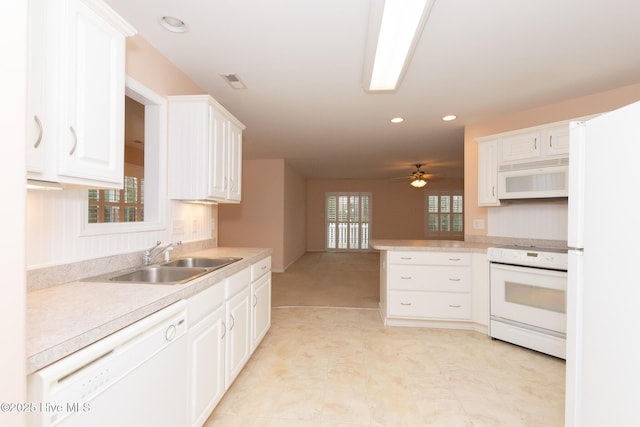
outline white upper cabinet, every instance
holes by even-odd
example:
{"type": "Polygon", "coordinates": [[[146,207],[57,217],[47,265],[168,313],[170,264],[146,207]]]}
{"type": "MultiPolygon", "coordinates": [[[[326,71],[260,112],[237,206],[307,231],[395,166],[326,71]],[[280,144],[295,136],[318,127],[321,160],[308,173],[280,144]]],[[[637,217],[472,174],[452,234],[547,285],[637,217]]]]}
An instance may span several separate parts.
{"type": "Polygon", "coordinates": [[[29,70],[27,166],[29,179],[56,182],[69,186],[96,188],[121,188],[123,183],[124,151],[125,38],[136,33],[133,29],[100,0],[62,0],[58,1],[30,0],[29,70]]]}
{"type": "Polygon", "coordinates": [[[499,144],[499,164],[509,164],[568,157],[569,153],[569,122],[563,122],[550,125],[546,125],[508,133],[498,136],[499,144]]]}
{"type": "Polygon", "coordinates": [[[510,162],[524,160],[533,160],[539,158],[541,154],[540,143],[540,132],[525,132],[517,134],[503,137],[501,140],[501,151],[500,163],[510,162]]]}
{"type": "Polygon", "coordinates": [[[505,184],[498,180],[499,171],[509,170],[513,168],[555,164],[567,159],[569,155],[569,121],[564,121],[483,137],[477,139],[478,147],[478,206],[501,206],[498,187],[505,184]],[[531,162],[538,162],[540,163],[528,164],[531,162]]]}
{"type": "Polygon", "coordinates": [[[570,132],[568,123],[552,127],[543,130],[541,140],[543,149],[548,157],[554,156],[565,157],[569,155],[569,142],[570,132]]]}
{"type": "Polygon", "coordinates": [[[242,147],[242,132],[245,127],[223,107],[208,95],[198,95],[194,96],[169,96],[169,198],[180,200],[206,200],[229,203],[240,202],[241,197],[242,147]]]}
{"type": "Polygon", "coordinates": [[[497,176],[498,168],[498,141],[494,137],[487,140],[481,139],[477,140],[478,146],[478,206],[500,206],[500,201],[498,198],[498,180],[497,176]]]}

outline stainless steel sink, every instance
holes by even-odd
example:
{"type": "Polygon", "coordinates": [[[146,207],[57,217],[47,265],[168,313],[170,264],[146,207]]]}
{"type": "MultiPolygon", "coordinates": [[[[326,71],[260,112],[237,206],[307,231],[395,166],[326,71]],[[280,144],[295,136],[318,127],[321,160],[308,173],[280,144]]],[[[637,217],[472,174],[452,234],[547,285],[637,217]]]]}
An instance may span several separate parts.
{"type": "Polygon", "coordinates": [[[242,258],[229,257],[215,258],[206,258],[193,257],[189,258],[184,258],[162,264],[143,266],[137,268],[118,271],[82,279],[83,282],[112,282],[129,283],[152,284],[182,284],[208,273],[221,268],[238,261],[242,260],[242,258]]]}
{"type": "Polygon", "coordinates": [[[207,273],[209,270],[205,268],[166,267],[154,266],[152,267],[146,267],[126,273],[110,277],[108,281],[119,282],[157,283],[166,284],[181,284],[207,273]]]}
{"type": "Polygon", "coordinates": [[[184,258],[169,262],[161,265],[161,267],[172,267],[189,268],[198,267],[211,269],[215,269],[223,267],[238,261],[243,258],[226,257],[222,258],[201,258],[193,257],[191,258],[184,258]]]}

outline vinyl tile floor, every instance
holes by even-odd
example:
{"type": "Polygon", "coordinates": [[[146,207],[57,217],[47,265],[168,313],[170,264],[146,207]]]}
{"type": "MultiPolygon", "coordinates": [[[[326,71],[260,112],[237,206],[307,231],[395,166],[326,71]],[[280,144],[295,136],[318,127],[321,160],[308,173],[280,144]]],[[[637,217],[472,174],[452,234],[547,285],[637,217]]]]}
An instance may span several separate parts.
{"type": "MultiPolygon", "coordinates": [[[[303,299],[299,307],[289,303],[292,296],[275,297],[294,283],[286,284],[274,273],[272,325],[264,340],[207,421],[204,426],[292,426],[414,426],[551,427],[564,425],[564,361],[559,359],[492,339],[478,332],[458,330],[423,328],[385,327],[376,309],[368,307],[371,290],[362,285],[360,303],[354,293],[340,288],[351,286],[348,279],[325,280],[311,277],[309,281],[317,280],[325,288],[315,290],[324,300],[303,299]],[[344,298],[352,293],[353,303],[366,307],[348,307],[344,298]],[[333,294],[335,305],[323,305],[331,302],[327,296],[333,294]]],[[[349,260],[356,263],[353,269],[361,272],[377,270],[377,254],[355,254],[337,258],[323,254],[306,254],[283,275],[291,274],[304,275],[304,270],[329,276],[349,260]]]]}

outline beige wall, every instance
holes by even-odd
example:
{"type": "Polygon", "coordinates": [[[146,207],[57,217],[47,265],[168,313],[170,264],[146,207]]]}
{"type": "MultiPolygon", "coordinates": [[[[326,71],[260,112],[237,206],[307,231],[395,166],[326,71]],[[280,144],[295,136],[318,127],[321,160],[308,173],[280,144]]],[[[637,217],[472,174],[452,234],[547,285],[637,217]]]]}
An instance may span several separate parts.
{"type": "Polygon", "coordinates": [[[429,189],[463,189],[463,180],[451,180],[442,179],[429,182],[424,189],[417,189],[410,186],[408,180],[309,180],[307,187],[307,251],[320,251],[325,250],[326,243],[325,238],[325,193],[330,192],[371,192],[372,196],[371,238],[380,239],[425,239],[424,230],[424,219],[425,191],[429,189]]]}
{"type": "Polygon", "coordinates": [[[126,48],[126,71],[127,75],[135,79],[162,96],[175,95],[184,95],[203,94],[207,93],[198,86],[183,72],[145,40],[141,36],[137,35],[127,39],[126,48]]]}
{"type": "Polygon", "coordinates": [[[307,182],[300,174],[285,162],[284,201],[284,218],[283,265],[285,269],[306,252],[307,242],[306,234],[307,182]]]}
{"type": "Polygon", "coordinates": [[[631,103],[640,100],[640,83],[584,97],[574,99],[538,108],[516,112],[491,119],[481,123],[467,125],[465,129],[464,142],[465,188],[465,224],[469,225],[464,234],[482,236],[487,235],[488,221],[488,208],[477,207],[477,147],[476,138],[538,125],[587,116],[612,110],[631,103]],[[484,219],[486,227],[481,230],[474,230],[471,226],[473,219],[484,219]]]}
{"type": "MultiPolygon", "coordinates": [[[[0,190],[1,199],[12,202],[1,208],[2,221],[0,225],[5,246],[0,259],[0,268],[2,272],[2,291],[0,297],[0,330],[3,340],[0,356],[0,401],[10,403],[26,403],[25,356],[25,322],[26,312],[25,303],[26,289],[25,266],[25,227],[26,205],[25,173],[26,107],[26,91],[27,61],[26,57],[27,27],[27,2],[5,2],[0,7],[0,13],[7,20],[0,43],[4,58],[0,88],[3,95],[0,101],[0,127],[2,131],[2,142],[0,146],[0,169],[4,183],[14,183],[14,185],[4,185],[0,190]]],[[[24,411],[4,411],[0,411],[0,425],[19,427],[25,425],[24,411]]]]}
{"type": "Polygon", "coordinates": [[[285,266],[285,161],[281,159],[270,159],[266,160],[243,160],[242,185],[242,202],[238,204],[218,204],[218,211],[219,226],[218,231],[218,242],[219,246],[271,247],[273,251],[272,258],[272,267],[274,271],[283,271],[285,266]]]}

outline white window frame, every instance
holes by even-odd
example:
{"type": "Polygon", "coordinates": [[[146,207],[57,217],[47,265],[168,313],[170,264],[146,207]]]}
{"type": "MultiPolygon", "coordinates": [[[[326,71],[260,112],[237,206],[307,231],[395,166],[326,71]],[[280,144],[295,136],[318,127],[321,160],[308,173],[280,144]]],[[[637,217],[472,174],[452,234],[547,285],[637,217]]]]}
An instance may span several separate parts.
{"type": "Polygon", "coordinates": [[[369,241],[371,240],[372,224],[372,193],[366,192],[327,192],[325,195],[325,250],[330,251],[369,251],[369,241]],[[338,212],[336,212],[336,217],[335,221],[330,219],[329,210],[329,201],[331,197],[347,197],[349,205],[352,197],[358,197],[358,220],[355,221],[349,216],[346,221],[340,221],[338,212]],[[368,197],[368,221],[362,221],[362,197],[368,197]],[[341,223],[346,225],[342,228],[346,231],[346,247],[340,248],[339,245],[340,235],[339,231],[341,223]],[[330,237],[332,224],[335,224],[334,228],[335,236],[335,247],[330,247],[330,237]],[[352,235],[352,231],[358,229],[357,244],[358,247],[354,247],[354,243],[352,235]],[[363,232],[366,229],[366,239],[363,232]],[[362,226],[366,223],[366,227],[362,226]]]}
{"type": "Polygon", "coordinates": [[[425,190],[424,227],[424,234],[427,239],[442,239],[460,240],[464,239],[464,230],[465,226],[464,221],[464,190],[462,189],[455,190],[445,189],[441,189],[439,190],[425,190]],[[453,197],[458,196],[462,197],[462,212],[455,212],[455,214],[460,214],[462,218],[462,231],[433,231],[429,230],[429,216],[435,213],[429,212],[429,196],[436,196],[438,199],[438,212],[436,213],[438,216],[437,223],[441,225],[441,215],[446,214],[451,214],[451,227],[453,230],[453,204],[453,197]],[[441,212],[441,196],[451,196],[451,212],[441,212]]]}
{"type": "Polygon", "coordinates": [[[88,223],[88,198],[87,191],[83,189],[82,218],[79,236],[110,235],[147,231],[166,230],[167,206],[167,100],[131,77],[127,76],[125,94],[145,106],[145,146],[144,161],[145,167],[144,222],[88,223]]]}

